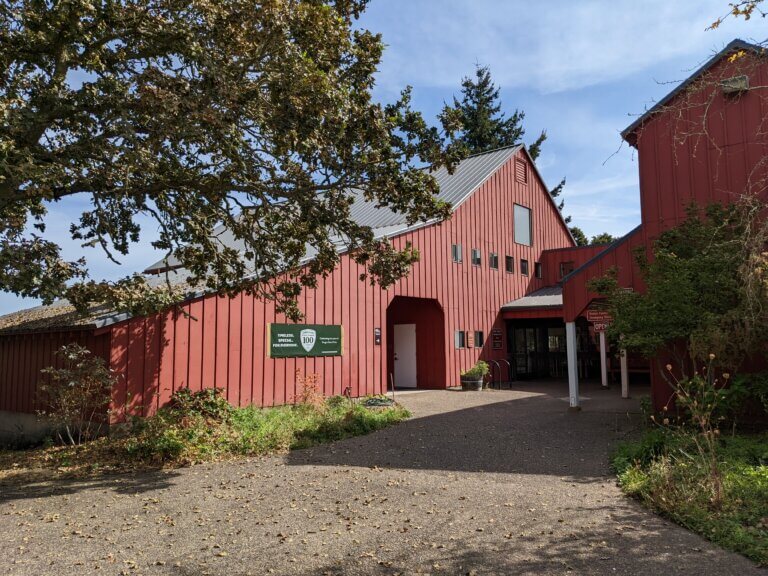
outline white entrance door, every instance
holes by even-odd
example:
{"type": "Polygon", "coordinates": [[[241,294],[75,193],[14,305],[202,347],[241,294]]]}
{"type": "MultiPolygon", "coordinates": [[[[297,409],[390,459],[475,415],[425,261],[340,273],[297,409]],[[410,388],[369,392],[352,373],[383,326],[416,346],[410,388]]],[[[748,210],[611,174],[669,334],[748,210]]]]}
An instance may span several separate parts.
{"type": "Polygon", "coordinates": [[[416,388],[417,384],[417,374],[416,335],[416,324],[394,324],[394,376],[395,386],[399,388],[416,388]]]}

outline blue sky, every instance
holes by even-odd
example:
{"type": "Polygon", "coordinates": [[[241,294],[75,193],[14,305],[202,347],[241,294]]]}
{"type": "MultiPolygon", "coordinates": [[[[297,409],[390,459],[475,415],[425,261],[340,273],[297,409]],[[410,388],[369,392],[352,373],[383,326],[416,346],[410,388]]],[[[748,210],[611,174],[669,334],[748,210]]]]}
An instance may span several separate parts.
{"type": "MultiPolygon", "coordinates": [[[[518,108],[526,112],[525,126],[529,143],[544,128],[549,134],[538,163],[546,182],[553,187],[565,175],[565,212],[590,236],[604,231],[621,236],[640,221],[636,156],[628,146],[622,145],[619,134],[636,116],[673,88],[668,83],[684,79],[705,60],[735,37],[761,41],[768,37],[767,21],[759,18],[749,22],[728,20],[717,31],[706,31],[708,25],[727,10],[727,0],[549,0],[535,4],[520,0],[372,0],[360,25],[382,34],[387,47],[377,79],[375,96],[382,101],[393,101],[405,85],[413,86],[413,104],[433,120],[444,102],[458,94],[462,77],[473,74],[476,62],[490,67],[507,111],[518,108]]],[[[160,257],[148,246],[157,230],[147,221],[141,242],[116,266],[94,249],[84,249],[67,239],[69,225],[83,208],[82,200],[72,199],[51,207],[49,231],[64,243],[67,258],[87,257],[93,277],[115,279],[142,269],[160,257]]],[[[0,292],[0,314],[38,303],[0,292]]]]}

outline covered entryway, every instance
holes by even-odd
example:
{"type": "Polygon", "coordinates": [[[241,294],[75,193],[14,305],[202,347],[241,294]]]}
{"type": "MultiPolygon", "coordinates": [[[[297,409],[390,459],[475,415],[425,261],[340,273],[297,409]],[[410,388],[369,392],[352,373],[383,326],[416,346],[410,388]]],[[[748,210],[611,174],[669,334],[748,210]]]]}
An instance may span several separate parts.
{"type": "MultiPolygon", "coordinates": [[[[544,379],[552,378],[559,379],[568,378],[568,367],[565,324],[561,319],[547,318],[531,319],[518,318],[507,321],[507,340],[509,344],[508,357],[512,366],[515,380],[544,379]]],[[[599,355],[586,323],[580,323],[577,327],[578,371],[580,377],[584,379],[599,377],[599,355]]]]}
{"type": "Polygon", "coordinates": [[[438,300],[396,296],[387,308],[387,370],[389,385],[393,383],[396,388],[446,388],[445,350],[446,342],[444,314],[438,300]]]}

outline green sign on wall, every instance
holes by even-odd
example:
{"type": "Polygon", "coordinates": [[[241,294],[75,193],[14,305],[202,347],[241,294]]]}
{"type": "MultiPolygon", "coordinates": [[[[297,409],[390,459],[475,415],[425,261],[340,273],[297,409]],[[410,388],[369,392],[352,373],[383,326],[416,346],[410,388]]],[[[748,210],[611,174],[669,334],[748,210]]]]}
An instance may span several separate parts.
{"type": "Polygon", "coordinates": [[[297,357],[337,356],[342,355],[343,330],[341,325],[273,324],[268,324],[269,356],[274,358],[297,357]]]}

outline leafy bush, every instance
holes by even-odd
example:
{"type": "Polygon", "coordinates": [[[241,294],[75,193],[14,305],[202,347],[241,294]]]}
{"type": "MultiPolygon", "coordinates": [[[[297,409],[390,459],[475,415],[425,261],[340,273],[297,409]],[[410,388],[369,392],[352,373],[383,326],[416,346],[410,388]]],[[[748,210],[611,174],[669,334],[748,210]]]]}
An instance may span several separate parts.
{"type": "Polygon", "coordinates": [[[727,548],[743,554],[763,565],[768,565],[768,436],[727,436],[718,439],[718,467],[722,474],[723,493],[721,501],[715,505],[710,491],[701,489],[707,483],[710,472],[708,465],[695,456],[694,441],[662,430],[652,430],[636,442],[621,445],[613,456],[613,467],[617,470],[620,484],[624,491],[676,522],[727,548]]]}
{"type": "Polygon", "coordinates": [[[125,440],[124,449],[128,456],[152,463],[170,463],[185,464],[239,455],[251,456],[284,451],[368,433],[406,419],[410,414],[400,406],[370,409],[341,397],[331,397],[318,404],[313,397],[312,403],[263,409],[255,407],[233,408],[226,403],[218,389],[193,393],[183,390],[175,394],[169,406],[160,410],[155,417],[135,420],[129,437],[125,440]]]}
{"type": "Polygon", "coordinates": [[[612,460],[612,466],[615,471],[620,474],[632,467],[637,465],[642,466],[646,466],[663,455],[667,454],[669,448],[673,441],[671,435],[663,429],[655,428],[647,432],[639,442],[629,442],[620,444],[615,451],[612,460]]]}
{"type": "Polygon", "coordinates": [[[736,428],[737,424],[742,424],[746,422],[764,422],[768,413],[768,373],[763,372],[751,374],[741,374],[734,377],[727,388],[722,391],[723,397],[717,412],[719,419],[726,425],[736,428]]]}
{"type": "Polygon", "coordinates": [[[490,369],[488,364],[484,360],[479,360],[473,367],[461,373],[461,375],[470,379],[477,379],[484,378],[488,374],[490,369]]]}
{"type": "Polygon", "coordinates": [[[41,400],[46,408],[40,411],[40,415],[46,417],[54,427],[57,438],[63,443],[77,445],[94,438],[105,422],[108,414],[112,388],[116,382],[116,378],[102,358],[93,355],[90,350],[77,344],[69,344],[59,349],[56,354],[63,364],[61,368],[47,367],[40,372],[48,376],[48,381],[41,384],[40,389],[43,396],[41,400]]]}
{"type": "Polygon", "coordinates": [[[219,421],[226,421],[231,415],[233,408],[223,395],[223,389],[217,388],[209,388],[194,392],[187,388],[182,388],[173,394],[169,406],[170,410],[176,411],[185,415],[191,415],[193,414],[219,421]]]}

